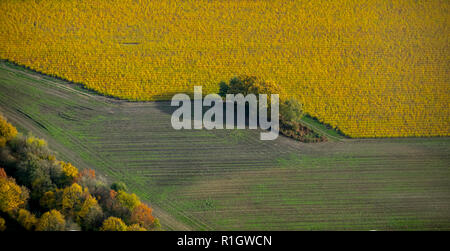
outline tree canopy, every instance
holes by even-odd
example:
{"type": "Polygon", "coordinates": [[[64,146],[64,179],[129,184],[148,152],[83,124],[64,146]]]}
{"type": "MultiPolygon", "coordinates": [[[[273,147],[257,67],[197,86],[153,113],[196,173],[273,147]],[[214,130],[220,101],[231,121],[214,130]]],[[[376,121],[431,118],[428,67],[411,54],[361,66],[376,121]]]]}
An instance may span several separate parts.
{"type": "Polygon", "coordinates": [[[70,163],[57,160],[48,148],[46,141],[35,137],[31,135],[25,136],[18,134],[15,128],[0,116],[1,143],[0,148],[0,212],[6,213],[9,217],[0,219],[0,229],[7,229],[8,221],[12,219],[26,230],[49,231],[77,230],[136,231],[156,230],[160,228],[159,221],[152,216],[152,209],[141,201],[136,194],[127,192],[126,184],[118,181],[109,186],[105,179],[96,175],[95,171],[90,169],[79,170],[70,163]]]}

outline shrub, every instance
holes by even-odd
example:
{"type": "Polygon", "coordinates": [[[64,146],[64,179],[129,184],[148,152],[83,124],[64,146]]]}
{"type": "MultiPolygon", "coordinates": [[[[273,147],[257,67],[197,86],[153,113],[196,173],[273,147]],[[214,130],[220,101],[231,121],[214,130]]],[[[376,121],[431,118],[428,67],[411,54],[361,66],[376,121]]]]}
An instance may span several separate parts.
{"type": "Polygon", "coordinates": [[[121,182],[116,182],[111,185],[111,189],[117,192],[121,191],[125,191],[125,192],[127,191],[127,187],[125,183],[121,182]]]}
{"type": "Polygon", "coordinates": [[[102,231],[127,231],[127,227],[125,223],[119,218],[115,217],[108,217],[103,223],[101,228],[99,229],[102,231]]]}
{"type": "Polygon", "coordinates": [[[123,206],[127,208],[131,211],[132,211],[141,203],[139,199],[136,194],[132,193],[132,194],[127,193],[121,190],[117,193],[116,199],[120,202],[120,204],[123,206]]]}
{"type": "Polygon", "coordinates": [[[7,121],[1,114],[0,116],[0,147],[4,147],[7,142],[16,137],[17,133],[17,129],[9,123],[7,121]]]}
{"type": "Polygon", "coordinates": [[[78,169],[75,167],[70,163],[66,163],[62,161],[61,160],[60,164],[62,168],[62,170],[67,179],[68,182],[73,182],[78,175],[78,169]]]}
{"type": "Polygon", "coordinates": [[[65,227],[66,223],[64,217],[59,211],[55,210],[51,210],[51,211],[44,213],[39,220],[39,221],[36,228],[37,231],[61,231],[65,230],[65,227]]]}
{"type": "Polygon", "coordinates": [[[17,221],[27,230],[29,231],[33,229],[37,223],[38,221],[36,217],[26,209],[19,209],[18,213],[16,217],[17,221]]]}
{"type": "Polygon", "coordinates": [[[131,218],[131,222],[134,223],[138,224],[142,227],[149,229],[153,228],[154,223],[155,219],[152,215],[152,209],[146,205],[142,203],[141,203],[133,210],[131,218]]]}
{"type": "Polygon", "coordinates": [[[94,230],[102,223],[103,219],[103,212],[96,199],[90,195],[89,195],[83,203],[83,204],[80,210],[77,214],[77,222],[86,230],[94,230]]]}
{"type": "Polygon", "coordinates": [[[127,231],[146,231],[148,230],[142,227],[138,224],[134,224],[129,226],[128,225],[127,231]]]}
{"type": "Polygon", "coordinates": [[[304,116],[303,107],[297,100],[293,99],[288,99],[280,103],[280,109],[279,107],[280,113],[280,120],[286,122],[300,122],[301,118],[304,116]]]}

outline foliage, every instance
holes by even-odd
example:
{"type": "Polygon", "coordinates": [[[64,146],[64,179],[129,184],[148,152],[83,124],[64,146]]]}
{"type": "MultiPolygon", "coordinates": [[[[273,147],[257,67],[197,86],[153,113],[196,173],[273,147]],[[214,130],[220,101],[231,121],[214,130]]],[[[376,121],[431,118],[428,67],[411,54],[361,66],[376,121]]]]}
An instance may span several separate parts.
{"type": "Polygon", "coordinates": [[[62,202],[62,210],[66,212],[68,212],[69,215],[74,216],[76,212],[81,210],[82,204],[85,197],[89,195],[87,189],[83,189],[81,186],[76,183],[75,183],[70,186],[66,187],[63,191],[62,202]]]}
{"type": "Polygon", "coordinates": [[[36,217],[26,209],[19,209],[18,214],[16,217],[17,220],[19,224],[21,224],[27,231],[33,230],[38,221],[36,217]]]}
{"type": "Polygon", "coordinates": [[[37,147],[40,147],[47,146],[47,142],[45,140],[37,138],[33,136],[29,136],[28,138],[27,136],[26,142],[28,145],[33,146],[33,145],[37,147]]]}
{"type": "Polygon", "coordinates": [[[102,231],[127,231],[127,227],[125,223],[119,218],[115,217],[108,217],[103,223],[100,229],[102,231]]]}
{"type": "Polygon", "coordinates": [[[134,100],[150,100],[169,99],[173,93],[191,92],[194,85],[203,85],[204,92],[215,93],[219,90],[218,83],[235,75],[237,70],[245,74],[251,73],[278,83],[289,96],[304,104],[304,111],[323,122],[339,128],[347,135],[355,137],[381,137],[449,135],[448,112],[449,103],[448,36],[450,2],[441,0],[421,1],[400,0],[396,1],[359,0],[333,1],[320,0],[292,1],[277,0],[269,1],[248,1],[166,0],[162,1],[140,0],[99,0],[94,4],[89,1],[60,1],[56,0],[28,1],[2,0],[0,4],[0,37],[4,38],[0,46],[0,57],[48,74],[83,84],[88,88],[110,96],[134,100]]]}
{"type": "Polygon", "coordinates": [[[57,161],[53,159],[46,145],[41,143],[46,141],[44,141],[31,136],[24,137],[20,136],[12,140],[6,150],[10,152],[4,160],[0,160],[0,163],[3,163],[8,172],[17,179],[17,182],[31,189],[31,200],[38,200],[46,192],[54,189],[57,187],[64,187],[67,183],[67,178],[64,174],[61,167],[57,161]]]}
{"type": "MultiPolygon", "coordinates": [[[[118,218],[125,225],[131,221],[133,215],[133,225],[129,227],[131,231],[146,230],[144,225],[155,230],[158,225],[151,225],[152,221],[158,222],[151,214],[151,208],[142,203],[136,195],[125,192],[127,186],[121,182],[117,182],[110,186],[91,169],[85,169],[80,172],[76,167],[69,163],[57,160],[47,147],[46,142],[31,135],[25,137],[20,135],[8,141],[1,151],[0,165],[7,169],[0,168],[0,210],[4,212],[27,230],[49,231],[62,230],[99,230],[103,223],[105,229],[113,229],[112,225],[116,223],[118,218]],[[17,179],[18,185],[15,179],[7,175],[7,172],[17,179]],[[30,198],[28,188],[32,189],[30,198]],[[105,217],[111,221],[104,222],[105,217]],[[112,187],[118,191],[110,189],[112,187]]],[[[117,229],[121,229],[120,224],[115,224],[117,229]]]]}
{"type": "Polygon", "coordinates": [[[229,88],[228,84],[225,82],[221,81],[219,84],[219,92],[218,94],[223,97],[225,97],[228,92],[229,88]]]}
{"type": "Polygon", "coordinates": [[[6,142],[10,141],[12,139],[17,135],[17,131],[16,128],[9,123],[7,121],[0,113],[0,147],[1,147],[5,146],[6,142]]]}
{"type": "Polygon", "coordinates": [[[295,122],[299,123],[304,114],[303,111],[303,106],[297,100],[293,99],[288,99],[280,103],[279,111],[280,113],[280,120],[290,122],[295,122]]]}
{"type": "Polygon", "coordinates": [[[140,204],[140,201],[136,194],[132,193],[133,194],[126,193],[125,191],[121,190],[119,190],[116,197],[120,204],[132,211],[140,204]]]}
{"type": "Polygon", "coordinates": [[[134,209],[132,213],[131,220],[132,224],[133,223],[139,224],[142,228],[143,227],[147,229],[151,229],[154,227],[154,223],[155,219],[152,215],[152,209],[146,205],[141,203],[136,207],[134,209]]]}
{"type": "Polygon", "coordinates": [[[22,206],[27,202],[28,196],[28,192],[25,187],[21,187],[17,185],[14,179],[9,177],[0,177],[0,211],[9,212],[17,209],[22,206]]]}
{"type": "Polygon", "coordinates": [[[252,86],[258,81],[257,77],[253,76],[243,75],[235,77],[234,77],[230,80],[229,85],[228,92],[226,93],[233,94],[239,94],[239,93],[245,96],[252,92],[250,91],[252,86]]]}
{"type": "Polygon", "coordinates": [[[59,203],[61,200],[61,198],[57,198],[56,196],[58,195],[62,195],[62,191],[61,190],[58,190],[54,191],[49,191],[45,192],[43,196],[40,199],[40,203],[41,207],[45,209],[58,208],[62,207],[61,203],[59,203]]]}
{"type": "Polygon", "coordinates": [[[65,230],[65,226],[66,222],[63,215],[57,210],[51,210],[51,211],[44,213],[39,220],[39,221],[36,228],[37,231],[61,231],[65,230]]]}
{"type": "Polygon", "coordinates": [[[97,226],[99,226],[101,223],[103,219],[103,212],[96,199],[90,195],[89,195],[83,203],[80,210],[77,214],[77,218],[80,225],[84,226],[86,230],[95,230],[97,226]]]}
{"type": "Polygon", "coordinates": [[[159,218],[155,218],[154,221],[153,225],[153,229],[151,230],[161,230],[162,227],[160,223],[159,218]]]}
{"type": "Polygon", "coordinates": [[[81,171],[78,176],[79,179],[83,178],[94,179],[96,178],[95,170],[89,169],[85,169],[81,171]]]}
{"type": "Polygon", "coordinates": [[[91,169],[84,169],[80,172],[79,172],[77,177],[75,178],[75,182],[79,184],[84,187],[86,187],[92,192],[93,192],[101,187],[105,186],[104,182],[96,177],[95,171],[91,169]]]}
{"type": "Polygon", "coordinates": [[[116,182],[111,185],[111,189],[117,192],[120,191],[125,191],[125,192],[127,191],[127,187],[125,183],[121,182],[116,182]]]}
{"type": "MultiPolygon", "coordinates": [[[[259,94],[265,94],[267,98],[267,102],[265,105],[270,108],[271,104],[271,94],[278,94],[279,98],[284,96],[283,91],[277,84],[271,81],[265,81],[255,76],[243,75],[239,75],[241,76],[233,77],[230,81],[228,87],[223,87],[223,89],[227,89],[227,94],[241,94],[245,96],[249,94],[255,94],[259,101],[259,94]]],[[[225,83],[222,84],[226,85],[225,83]]]]}
{"type": "Polygon", "coordinates": [[[63,171],[64,173],[69,179],[71,181],[76,180],[74,179],[78,177],[78,169],[75,167],[70,163],[66,163],[62,161],[60,163],[63,171]]]}
{"type": "Polygon", "coordinates": [[[308,143],[309,142],[320,142],[327,141],[326,137],[320,135],[299,123],[295,121],[280,121],[280,133],[281,133],[286,136],[300,141],[308,143]]]}
{"type": "Polygon", "coordinates": [[[131,225],[127,227],[127,231],[147,231],[147,229],[142,227],[138,224],[135,224],[131,225]]]}
{"type": "Polygon", "coordinates": [[[270,105],[270,95],[273,94],[277,94],[281,97],[284,97],[283,92],[279,85],[278,85],[272,81],[263,81],[259,79],[250,87],[249,92],[255,94],[255,95],[260,94],[267,94],[269,103],[270,105]]]}
{"type": "MultiPolygon", "coordinates": [[[[285,136],[304,142],[319,142],[326,141],[327,139],[308,128],[302,125],[300,121],[304,114],[302,105],[296,99],[290,98],[281,98],[279,102],[280,132],[285,136]]],[[[270,109],[271,101],[270,94],[278,94],[282,97],[284,97],[282,89],[274,82],[262,80],[254,76],[241,75],[237,77],[232,78],[227,86],[227,94],[236,94],[240,93],[244,95],[250,94],[268,94],[267,105],[270,109]]]]}

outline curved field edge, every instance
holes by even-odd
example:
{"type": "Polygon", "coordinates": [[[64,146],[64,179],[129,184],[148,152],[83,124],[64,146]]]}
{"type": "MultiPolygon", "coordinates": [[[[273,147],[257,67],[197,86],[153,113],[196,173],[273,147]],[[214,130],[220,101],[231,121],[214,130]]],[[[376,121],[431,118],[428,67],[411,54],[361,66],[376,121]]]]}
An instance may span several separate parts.
{"type": "MultiPolygon", "coordinates": [[[[87,95],[95,95],[107,97],[113,99],[126,101],[133,102],[150,102],[148,101],[139,101],[123,99],[105,94],[100,93],[85,86],[84,84],[80,83],[71,82],[65,79],[54,76],[50,76],[42,72],[37,71],[28,67],[24,65],[21,65],[6,59],[0,59],[0,63],[2,67],[6,67],[13,71],[17,71],[33,75],[40,75],[41,78],[45,79],[56,80],[64,84],[70,84],[71,88],[67,89],[69,91],[78,91],[87,95]]],[[[334,128],[327,124],[322,123],[316,118],[314,118],[309,115],[305,115],[301,120],[301,124],[321,136],[325,136],[327,140],[336,141],[342,141],[350,137],[342,133],[338,128],[334,128]]],[[[63,84],[60,88],[66,88],[63,84]]],[[[192,92],[187,94],[192,96],[192,92]]]]}
{"type": "Polygon", "coordinates": [[[40,2],[5,0],[0,2],[0,35],[3,39],[0,45],[0,56],[52,75],[60,76],[72,81],[83,83],[90,88],[113,96],[135,100],[155,100],[171,98],[168,94],[191,91],[194,85],[203,85],[205,92],[217,92],[219,82],[240,74],[254,75],[278,83],[293,97],[299,99],[308,113],[354,137],[450,136],[449,118],[449,83],[448,66],[449,2],[444,0],[420,1],[403,0],[394,2],[366,1],[182,1],[112,1],[100,0],[94,5],[89,2],[45,0],[40,2]]]}
{"type": "Polygon", "coordinates": [[[40,137],[47,139],[59,157],[81,168],[91,167],[107,177],[126,182],[130,189],[153,206],[162,210],[159,216],[168,229],[223,230],[357,230],[380,229],[438,230],[449,229],[450,187],[450,172],[448,168],[450,147],[449,138],[353,140],[315,144],[304,144],[281,137],[273,142],[259,141],[259,132],[252,130],[204,130],[176,131],[170,128],[170,114],[172,110],[168,102],[128,102],[85,93],[62,81],[24,71],[13,70],[3,65],[0,69],[0,111],[21,130],[28,130],[40,137]]]}

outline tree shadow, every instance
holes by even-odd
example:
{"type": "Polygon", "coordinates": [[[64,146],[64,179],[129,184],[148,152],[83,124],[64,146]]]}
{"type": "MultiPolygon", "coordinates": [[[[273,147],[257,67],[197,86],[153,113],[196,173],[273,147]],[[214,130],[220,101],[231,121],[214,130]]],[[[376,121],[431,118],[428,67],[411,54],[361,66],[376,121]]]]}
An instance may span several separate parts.
{"type": "MultiPolygon", "coordinates": [[[[238,109],[245,109],[245,116],[244,126],[248,129],[250,122],[250,118],[249,114],[250,108],[247,102],[245,105],[240,105],[235,102],[232,103],[222,99],[222,106],[223,122],[222,124],[224,129],[229,128],[237,128],[238,120],[238,109]],[[233,114],[233,123],[227,120],[227,113],[230,108],[230,114],[233,114]]],[[[155,101],[156,107],[160,111],[165,113],[171,115],[179,108],[181,107],[182,103],[180,101],[178,106],[172,106],[170,101],[155,101]]],[[[191,122],[191,126],[193,126],[194,114],[194,100],[193,98],[194,96],[192,92],[190,93],[183,93],[190,97],[191,115],[191,122]]],[[[205,114],[212,106],[203,106],[202,102],[202,119],[205,114]]],[[[165,98],[172,97],[179,93],[171,93],[166,95],[164,94],[165,98]]],[[[258,116],[256,116],[256,123],[258,127],[258,116]]],[[[213,116],[211,121],[215,121],[215,116],[213,116]]],[[[156,98],[161,98],[161,95],[156,98]]],[[[215,104],[213,101],[213,107],[215,104]]]]}

